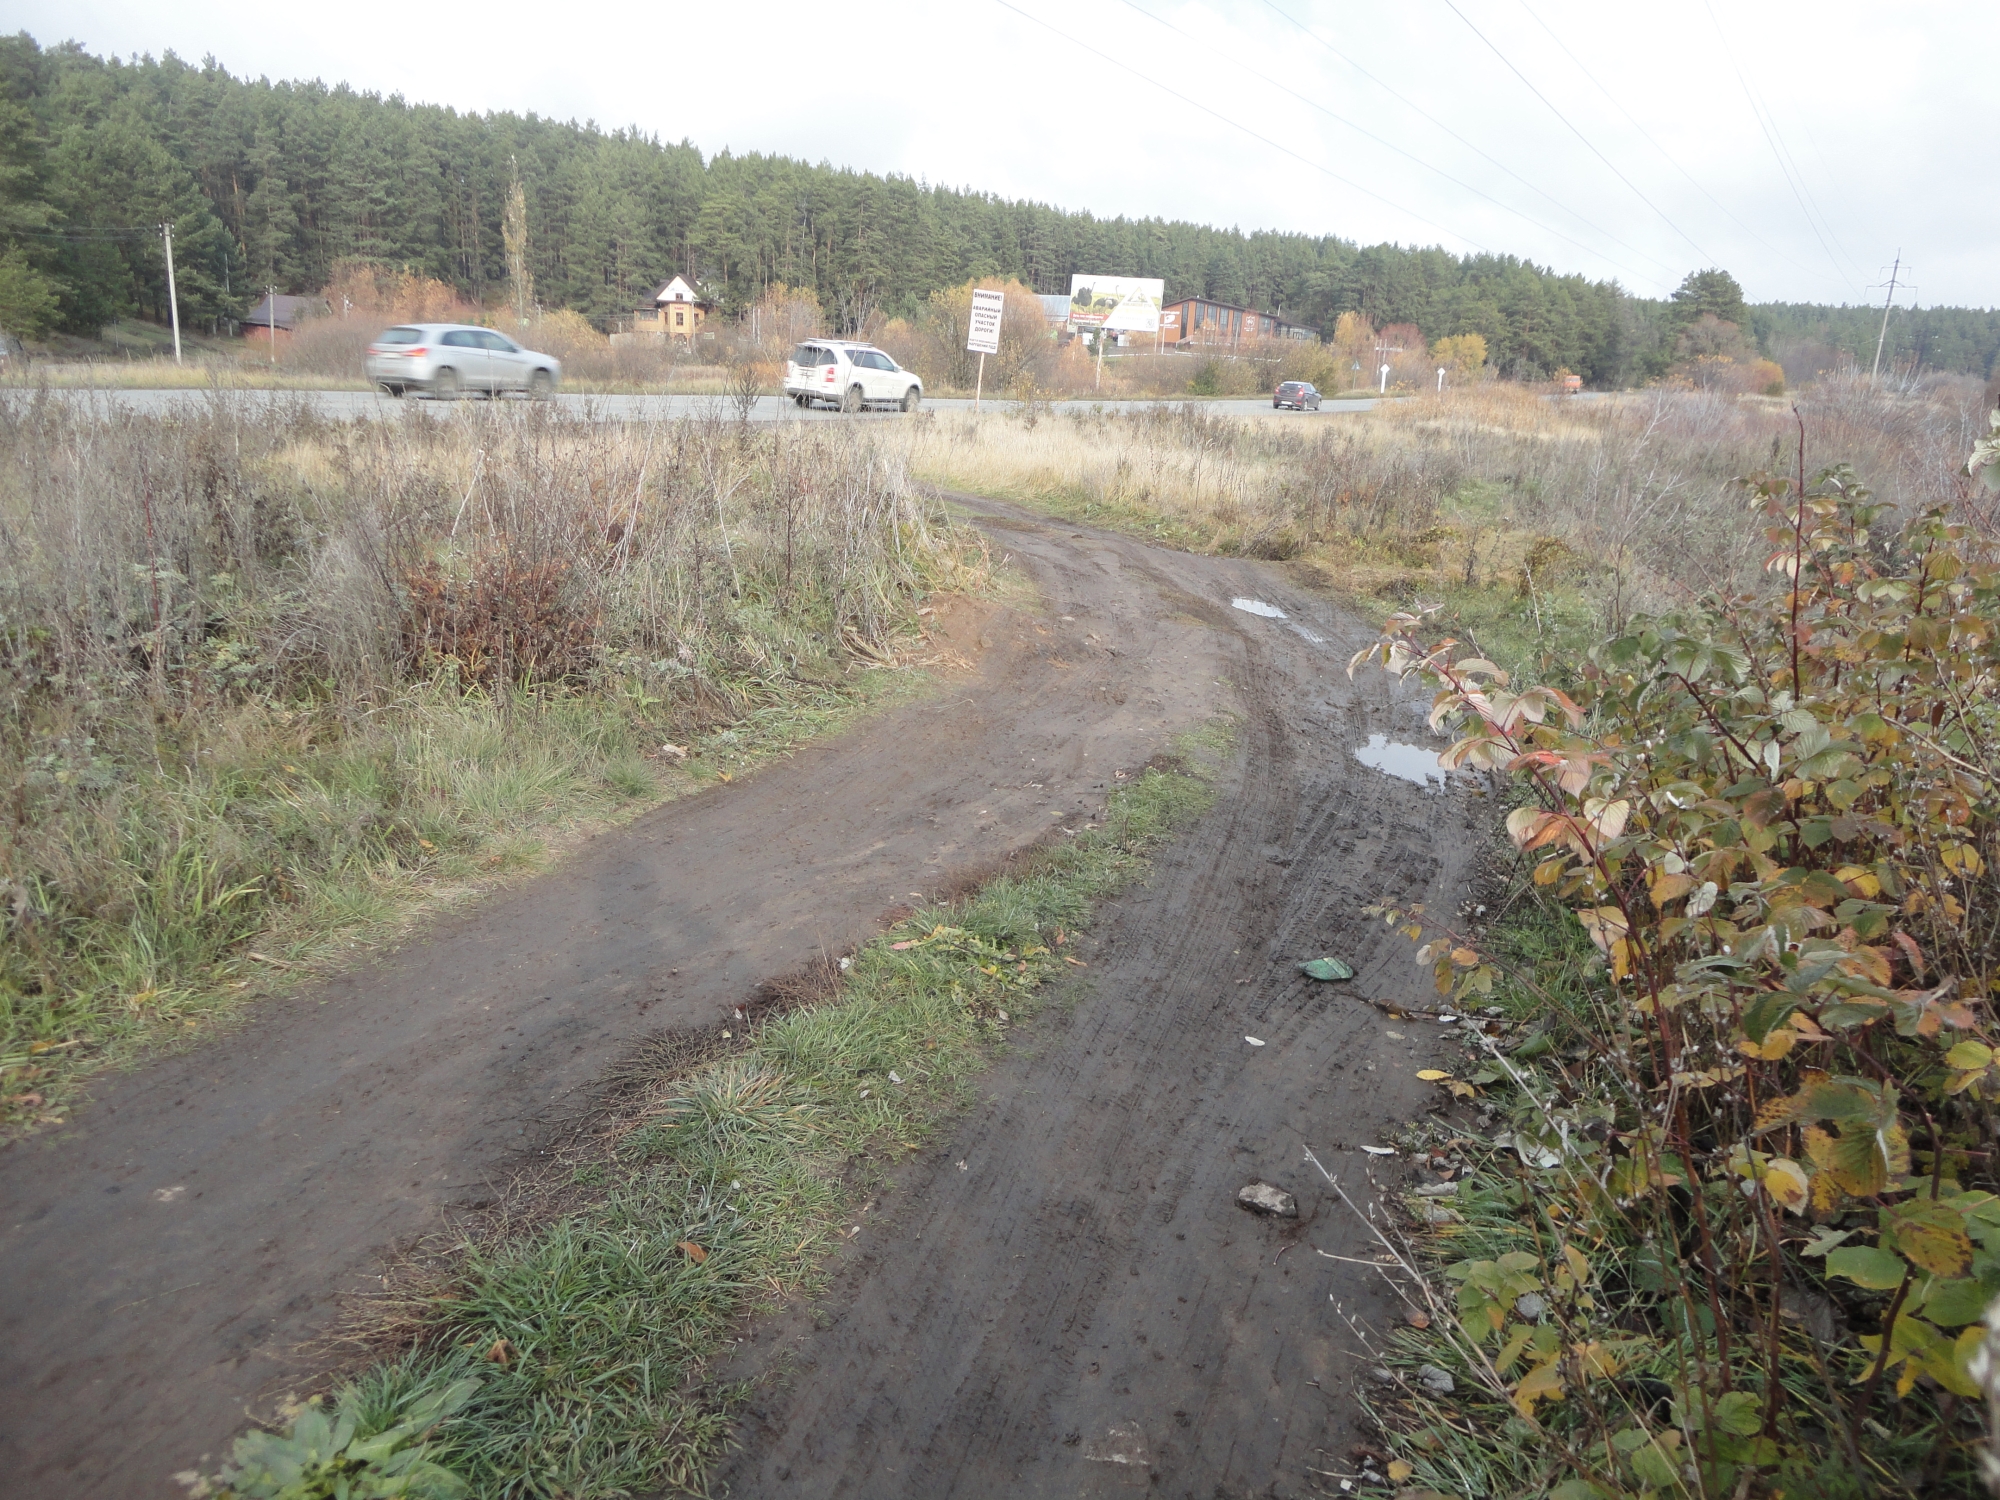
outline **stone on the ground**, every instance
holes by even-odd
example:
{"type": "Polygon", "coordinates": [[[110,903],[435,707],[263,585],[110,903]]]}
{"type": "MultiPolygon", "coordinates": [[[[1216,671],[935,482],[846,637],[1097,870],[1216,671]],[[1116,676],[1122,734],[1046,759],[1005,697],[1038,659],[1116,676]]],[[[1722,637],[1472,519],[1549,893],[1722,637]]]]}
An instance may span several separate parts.
{"type": "Polygon", "coordinates": [[[1262,1215],[1285,1218],[1298,1218],[1299,1212],[1295,1198],[1290,1194],[1263,1182],[1253,1182],[1240,1189],[1236,1200],[1241,1207],[1262,1215]]]}

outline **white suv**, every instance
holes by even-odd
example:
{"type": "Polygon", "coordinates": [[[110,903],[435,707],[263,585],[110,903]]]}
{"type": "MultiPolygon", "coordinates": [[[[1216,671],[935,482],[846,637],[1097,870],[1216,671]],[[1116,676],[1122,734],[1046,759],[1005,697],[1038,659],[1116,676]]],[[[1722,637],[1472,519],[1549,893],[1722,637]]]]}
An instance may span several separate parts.
{"type": "Polygon", "coordinates": [[[824,402],[853,413],[871,405],[897,405],[907,412],[917,411],[922,399],[922,381],[915,373],[900,367],[889,355],[870,345],[858,342],[816,339],[793,348],[786,367],[784,390],[801,408],[824,402]]]}
{"type": "Polygon", "coordinates": [[[419,391],[444,400],[475,392],[495,396],[505,390],[519,390],[540,399],[554,394],[561,372],[561,363],[552,356],[525,349],[495,330],[467,325],[417,324],[388,328],[368,347],[365,370],[370,381],[392,397],[419,391]]]}

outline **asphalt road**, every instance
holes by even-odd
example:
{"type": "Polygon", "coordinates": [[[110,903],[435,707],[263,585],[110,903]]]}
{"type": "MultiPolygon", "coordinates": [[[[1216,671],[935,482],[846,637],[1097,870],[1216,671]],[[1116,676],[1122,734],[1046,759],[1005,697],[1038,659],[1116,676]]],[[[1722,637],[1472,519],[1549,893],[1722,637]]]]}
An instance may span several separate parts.
{"type": "MultiPolygon", "coordinates": [[[[716,395],[607,395],[563,393],[553,400],[569,412],[605,420],[660,420],[695,416],[734,415],[729,398],[716,395]]],[[[442,413],[453,405],[417,398],[395,399],[373,391],[337,390],[297,391],[273,390],[232,393],[253,399],[306,400],[319,407],[327,416],[340,418],[379,417],[404,412],[442,413]]],[[[53,392],[69,399],[98,401],[118,410],[157,416],[210,398],[206,389],[61,389],[53,392]]],[[[1212,412],[1234,416],[1266,415],[1279,419],[1312,422],[1342,413],[1369,410],[1377,403],[1372,398],[1328,402],[1317,412],[1274,411],[1266,397],[1207,401],[1201,404],[1212,412]]],[[[799,410],[788,398],[765,396],[757,399],[751,420],[758,422],[856,420],[831,409],[799,410]]],[[[1167,403],[1157,400],[1067,400],[1051,403],[1056,411],[1137,411],[1167,403]]],[[[927,399],[925,410],[970,411],[974,403],[963,398],[927,399]]],[[[901,411],[867,412],[862,420],[891,420],[902,416],[901,411]]],[[[996,411],[1012,409],[1018,402],[988,399],[982,407],[996,411]]]]}

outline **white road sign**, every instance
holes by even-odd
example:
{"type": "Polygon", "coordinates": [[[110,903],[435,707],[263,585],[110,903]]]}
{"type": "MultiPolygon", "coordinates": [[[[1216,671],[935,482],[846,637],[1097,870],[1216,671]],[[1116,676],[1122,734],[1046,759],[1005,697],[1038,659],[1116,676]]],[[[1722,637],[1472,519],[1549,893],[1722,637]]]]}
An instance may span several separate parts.
{"type": "Polygon", "coordinates": [[[986,354],[997,354],[999,350],[999,336],[1004,304],[1004,293],[996,289],[975,289],[972,294],[967,347],[968,351],[986,354]]]}

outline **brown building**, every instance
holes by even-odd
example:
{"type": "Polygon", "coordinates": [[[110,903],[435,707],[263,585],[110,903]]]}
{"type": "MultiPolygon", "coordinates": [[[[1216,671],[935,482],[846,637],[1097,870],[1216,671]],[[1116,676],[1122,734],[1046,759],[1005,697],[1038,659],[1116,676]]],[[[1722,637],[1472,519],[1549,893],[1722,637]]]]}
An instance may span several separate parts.
{"type": "Polygon", "coordinates": [[[691,341],[712,309],[712,304],[701,297],[683,277],[677,275],[658,290],[651,305],[638,308],[633,315],[633,332],[669,336],[680,341],[691,341]]]}
{"type": "Polygon", "coordinates": [[[243,336],[270,339],[274,333],[288,335],[294,332],[303,320],[327,311],[327,304],[321,299],[283,294],[261,298],[244,316],[238,325],[243,336]]]}
{"type": "Polygon", "coordinates": [[[1317,330],[1288,323],[1275,314],[1205,298],[1188,297],[1164,305],[1161,318],[1162,337],[1177,348],[1217,346],[1234,347],[1250,341],[1286,338],[1309,340],[1318,338],[1317,330]]]}

